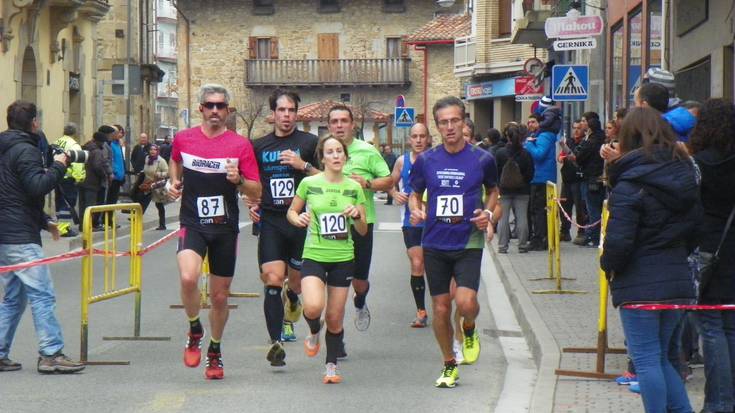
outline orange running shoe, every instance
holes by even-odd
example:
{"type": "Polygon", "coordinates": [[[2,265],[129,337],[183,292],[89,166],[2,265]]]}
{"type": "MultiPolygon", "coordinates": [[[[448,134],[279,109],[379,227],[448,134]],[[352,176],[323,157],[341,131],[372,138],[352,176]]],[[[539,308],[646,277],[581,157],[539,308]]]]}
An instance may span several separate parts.
{"type": "Polygon", "coordinates": [[[216,380],[223,379],[224,375],[223,368],[223,364],[221,356],[221,353],[213,353],[208,353],[205,371],[205,375],[206,379],[212,380],[216,380]]]}
{"type": "Polygon", "coordinates": [[[418,310],[417,313],[416,317],[412,323],[411,322],[411,327],[414,328],[424,328],[427,326],[428,322],[428,316],[426,310],[422,309],[423,310],[418,310]]]}
{"type": "Polygon", "coordinates": [[[342,382],[342,378],[338,371],[336,363],[327,363],[325,373],[323,380],[323,384],[337,384],[342,382]]]}
{"type": "Polygon", "coordinates": [[[204,332],[201,334],[192,334],[190,331],[187,335],[187,340],[184,352],[184,363],[187,367],[194,368],[199,366],[201,359],[201,343],[204,336],[204,332]]]}
{"type": "Polygon", "coordinates": [[[305,338],[304,343],[304,348],[305,354],[309,357],[315,357],[318,353],[320,349],[319,333],[315,334],[310,334],[305,338]]]}

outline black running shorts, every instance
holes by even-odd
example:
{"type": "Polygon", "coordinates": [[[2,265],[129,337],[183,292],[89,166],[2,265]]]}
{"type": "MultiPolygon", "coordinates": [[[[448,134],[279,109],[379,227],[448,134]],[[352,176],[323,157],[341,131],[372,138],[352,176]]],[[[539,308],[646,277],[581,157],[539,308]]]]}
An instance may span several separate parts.
{"type": "Polygon", "coordinates": [[[260,227],[260,231],[258,243],[258,262],[261,266],[265,263],[276,261],[282,261],[287,263],[293,269],[297,270],[301,269],[303,249],[306,235],[306,229],[297,227],[290,224],[287,220],[285,213],[281,213],[263,210],[261,214],[260,227]]]}
{"type": "Polygon", "coordinates": [[[407,250],[413,247],[420,247],[422,237],[423,227],[404,227],[402,228],[404,243],[407,250]]]}
{"type": "Polygon", "coordinates": [[[302,277],[315,276],[321,279],[326,285],[334,287],[349,287],[353,278],[354,266],[354,261],[349,261],[334,263],[323,263],[308,259],[304,259],[302,265],[301,273],[302,277]]]}
{"type": "Polygon", "coordinates": [[[477,291],[479,287],[481,272],[482,249],[470,249],[446,251],[424,248],[424,262],[426,274],[429,286],[430,295],[435,296],[443,294],[448,294],[450,290],[451,278],[454,277],[458,287],[465,287],[477,291]]]}
{"type": "Polygon", "coordinates": [[[186,250],[192,250],[203,258],[208,255],[209,266],[211,274],[224,277],[231,277],[234,275],[238,245],[238,233],[234,232],[220,233],[206,233],[197,231],[190,228],[182,227],[179,237],[177,253],[186,250]]]}
{"type": "Polygon", "coordinates": [[[355,257],[354,261],[355,269],[354,278],[360,280],[368,280],[372,256],[373,242],[373,225],[371,222],[368,226],[368,230],[365,236],[359,234],[353,226],[351,229],[351,233],[354,244],[354,251],[355,257]]]}

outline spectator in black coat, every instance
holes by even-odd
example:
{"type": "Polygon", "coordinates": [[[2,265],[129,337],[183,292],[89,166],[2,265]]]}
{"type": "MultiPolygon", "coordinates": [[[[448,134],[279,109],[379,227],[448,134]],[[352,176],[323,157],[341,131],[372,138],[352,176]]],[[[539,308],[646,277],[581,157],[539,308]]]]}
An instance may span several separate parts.
{"type": "Polygon", "coordinates": [[[170,161],[171,151],[172,146],[171,143],[171,139],[169,135],[167,135],[164,139],[163,143],[160,144],[159,147],[160,156],[163,158],[168,162],[170,161]]]}
{"type": "MultiPolygon", "coordinates": [[[[700,252],[713,253],[718,247],[729,215],[735,206],[735,193],[732,188],[735,181],[735,108],[731,101],[723,99],[709,99],[701,108],[699,120],[692,133],[689,144],[695,160],[701,171],[701,197],[704,210],[704,215],[699,245],[700,252]]],[[[700,325],[700,334],[702,338],[706,382],[704,412],[718,412],[733,411],[735,407],[733,396],[735,392],[735,329],[735,311],[696,311],[696,315],[700,325]]],[[[730,227],[719,253],[720,262],[711,279],[705,284],[700,285],[700,301],[704,304],[735,304],[735,236],[735,228],[730,227]]]]}
{"type": "MultiPolygon", "coordinates": [[[[583,225],[586,223],[586,206],[583,200],[581,188],[584,182],[582,171],[576,161],[574,152],[585,136],[584,131],[581,124],[583,120],[579,119],[572,123],[572,135],[561,142],[561,152],[558,159],[562,165],[561,170],[562,184],[561,189],[562,207],[564,212],[571,217],[573,216],[573,211],[576,210],[576,224],[583,225]]],[[[570,231],[571,227],[571,223],[564,217],[560,217],[561,221],[561,228],[560,241],[571,241],[571,236],[570,231]]],[[[586,239],[584,228],[579,228],[574,243],[578,245],[583,245],[586,239]]]]}
{"type": "Polygon", "coordinates": [[[516,220],[516,230],[519,242],[518,250],[521,254],[528,251],[527,245],[529,233],[527,214],[530,192],[530,183],[534,175],[534,162],[530,155],[523,147],[524,136],[519,125],[515,123],[509,123],[504,129],[504,135],[507,141],[507,145],[496,152],[496,163],[498,168],[500,199],[503,213],[498,225],[498,253],[507,253],[510,234],[509,214],[512,209],[516,220]],[[508,183],[513,180],[502,176],[507,173],[520,174],[519,185],[508,186],[508,183]],[[510,159],[517,164],[517,169],[513,164],[505,168],[510,159]]]}
{"type": "Polygon", "coordinates": [[[141,133],[139,137],[139,142],[134,147],[131,152],[130,160],[132,171],[136,175],[142,172],[145,165],[145,159],[149,152],[150,145],[148,135],[145,133],[141,133]]]}
{"type": "MultiPolygon", "coordinates": [[[[598,115],[594,112],[587,112],[582,115],[580,126],[586,130],[586,136],[573,151],[575,161],[583,174],[583,180],[581,184],[581,193],[586,206],[588,225],[597,222],[601,219],[602,207],[605,197],[605,192],[602,180],[604,162],[600,154],[600,149],[604,142],[605,138],[598,115]]],[[[586,230],[584,247],[598,247],[600,238],[600,224],[586,230]]]]}
{"type": "Polygon", "coordinates": [[[674,335],[683,315],[683,310],[649,311],[625,307],[626,304],[645,303],[692,303],[695,297],[694,285],[689,269],[687,258],[696,243],[696,231],[701,222],[701,208],[697,178],[693,163],[685,149],[676,142],[676,136],[657,111],[650,108],[634,108],[626,117],[619,135],[620,157],[610,175],[612,190],[609,200],[610,214],[600,264],[610,282],[613,306],[620,307],[620,313],[629,353],[637,371],[645,412],[692,411],[682,378],[669,359],[672,341],[679,339],[674,335]]]}

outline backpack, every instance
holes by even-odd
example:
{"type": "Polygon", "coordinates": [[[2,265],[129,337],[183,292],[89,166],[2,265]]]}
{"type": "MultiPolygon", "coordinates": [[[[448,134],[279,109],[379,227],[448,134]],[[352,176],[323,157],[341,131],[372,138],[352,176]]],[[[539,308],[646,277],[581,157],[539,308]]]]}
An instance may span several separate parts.
{"type": "Polygon", "coordinates": [[[522,188],[525,184],[525,181],[521,173],[519,165],[515,158],[516,157],[509,157],[502,169],[499,183],[501,188],[508,190],[514,190],[522,188]]]}

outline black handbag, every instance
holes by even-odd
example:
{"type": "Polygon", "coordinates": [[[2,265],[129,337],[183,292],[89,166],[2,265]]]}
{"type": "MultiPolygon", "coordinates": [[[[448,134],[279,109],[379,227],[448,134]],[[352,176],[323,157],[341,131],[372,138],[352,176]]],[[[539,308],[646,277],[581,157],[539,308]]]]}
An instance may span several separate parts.
{"type": "Polygon", "coordinates": [[[722,246],[732,224],[733,218],[735,215],[735,205],[729,216],[725,226],[719,243],[717,248],[713,253],[701,251],[698,252],[697,267],[697,280],[699,285],[698,292],[698,296],[700,300],[708,287],[713,275],[716,273],[719,262],[719,253],[722,246]]]}

